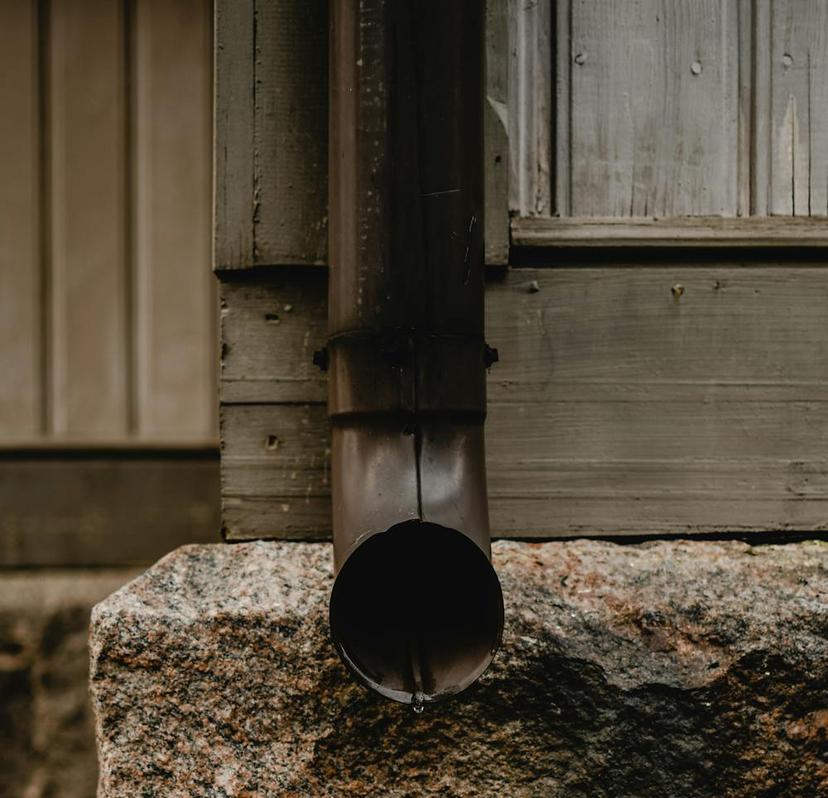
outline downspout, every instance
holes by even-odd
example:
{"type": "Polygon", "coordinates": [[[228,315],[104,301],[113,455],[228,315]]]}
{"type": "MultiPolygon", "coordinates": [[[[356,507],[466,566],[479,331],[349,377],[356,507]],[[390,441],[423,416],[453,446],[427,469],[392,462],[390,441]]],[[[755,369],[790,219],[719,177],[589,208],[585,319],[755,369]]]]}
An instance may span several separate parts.
{"type": "Polygon", "coordinates": [[[329,412],[332,425],[332,478],[335,579],[330,605],[332,639],[345,663],[361,681],[384,696],[421,707],[467,688],[485,671],[499,644],[504,620],[500,584],[491,565],[484,450],[485,371],[497,354],[484,343],[483,192],[482,116],[483,112],[484,2],[476,0],[331,0],[330,233],[329,340],[321,359],[329,370],[329,412]]]}

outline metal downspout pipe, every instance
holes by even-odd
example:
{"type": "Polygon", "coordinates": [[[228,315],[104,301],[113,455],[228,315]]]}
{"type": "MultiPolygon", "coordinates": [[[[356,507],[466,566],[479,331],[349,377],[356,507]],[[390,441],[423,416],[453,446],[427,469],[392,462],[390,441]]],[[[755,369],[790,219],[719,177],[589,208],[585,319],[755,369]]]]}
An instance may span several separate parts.
{"type": "Polygon", "coordinates": [[[476,0],[331,0],[329,334],[327,349],[316,358],[329,370],[329,412],[332,425],[333,530],[336,577],[329,606],[332,638],[345,663],[361,681],[387,698],[421,707],[467,688],[484,672],[499,644],[504,620],[500,584],[491,565],[484,450],[485,371],[497,354],[484,343],[483,192],[483,147],[484,2],[476,0]]]}

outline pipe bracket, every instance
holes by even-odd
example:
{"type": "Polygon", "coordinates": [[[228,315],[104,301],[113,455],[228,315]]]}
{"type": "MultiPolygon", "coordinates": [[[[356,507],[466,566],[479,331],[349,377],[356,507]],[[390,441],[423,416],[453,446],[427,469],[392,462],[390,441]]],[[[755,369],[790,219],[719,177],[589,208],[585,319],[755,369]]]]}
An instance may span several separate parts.
{"type": "Polygon", "coordinates": [[[329,415],[333,418],[358,415],[393,414],[407,416],[438,415],[470,417],[484,421],[486,408],[486,384],[487,347],[481,336],[430,334],[406,331],[382,332],[360,331],[333,336],[328,342],[329,358],[329,415]]]}

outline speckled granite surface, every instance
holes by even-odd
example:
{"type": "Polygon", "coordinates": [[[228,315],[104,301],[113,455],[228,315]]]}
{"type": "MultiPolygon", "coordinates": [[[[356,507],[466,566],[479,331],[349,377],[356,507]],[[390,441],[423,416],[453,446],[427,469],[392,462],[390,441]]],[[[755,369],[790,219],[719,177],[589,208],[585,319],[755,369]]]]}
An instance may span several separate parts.
{"type": "Polygon", "coordinates": [[[326,610],[332,555],[326,544],[266,543],[184,547],[94,608],[91,636],[91,674],[101,768],[100,796],[600,796],[828,796],[828,545],[814,543],[752,548],[740,543],[662,542],[632,546],[580,541],[569,543],[497,543],[494,557],[504,588],[508,624],[503,649],[479,684],[454,701],[416,716],[407,707],[382,701],[351,681],[328,641],[326,610]]]}

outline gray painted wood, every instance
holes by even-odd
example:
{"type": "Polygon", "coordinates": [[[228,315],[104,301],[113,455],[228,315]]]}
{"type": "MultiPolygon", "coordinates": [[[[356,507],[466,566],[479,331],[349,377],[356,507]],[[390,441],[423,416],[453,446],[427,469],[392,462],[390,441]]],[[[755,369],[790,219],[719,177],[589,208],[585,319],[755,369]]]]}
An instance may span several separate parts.
{"type": "Polygon", "coordinates": [[[218,0],[216,7],[215,167],[216,171],[214,267],[221,269],[242,268],[257,265],[325,263],[327,255],[327,3],[322,0],[281,0],[267,3],[250,0],[218,0]]]}
{"type": "MultiPolygon", "coordinates": [[[[505,281],[490,284],[487,296],[487,338],[502,355],[489,377],[488,466],[493,531],[498,535],[653,534],[826,528],[828,413],[828,271],[818,266],[737,265],[705,266],[689,263],[678,266],[615,267],[512,270],[505,281]]],[[[264,536],[312,537],[329,532],[328,441],[324,380],[309,366],[309,353],[324,340],[325,277],[293,275],[260,283],[234,282],[223,285],[225,352],[222,386],[223,524],[230,539],[264,536]],[[276,321],[265,317],[288,304],[292,309],[276,321]]]]}

